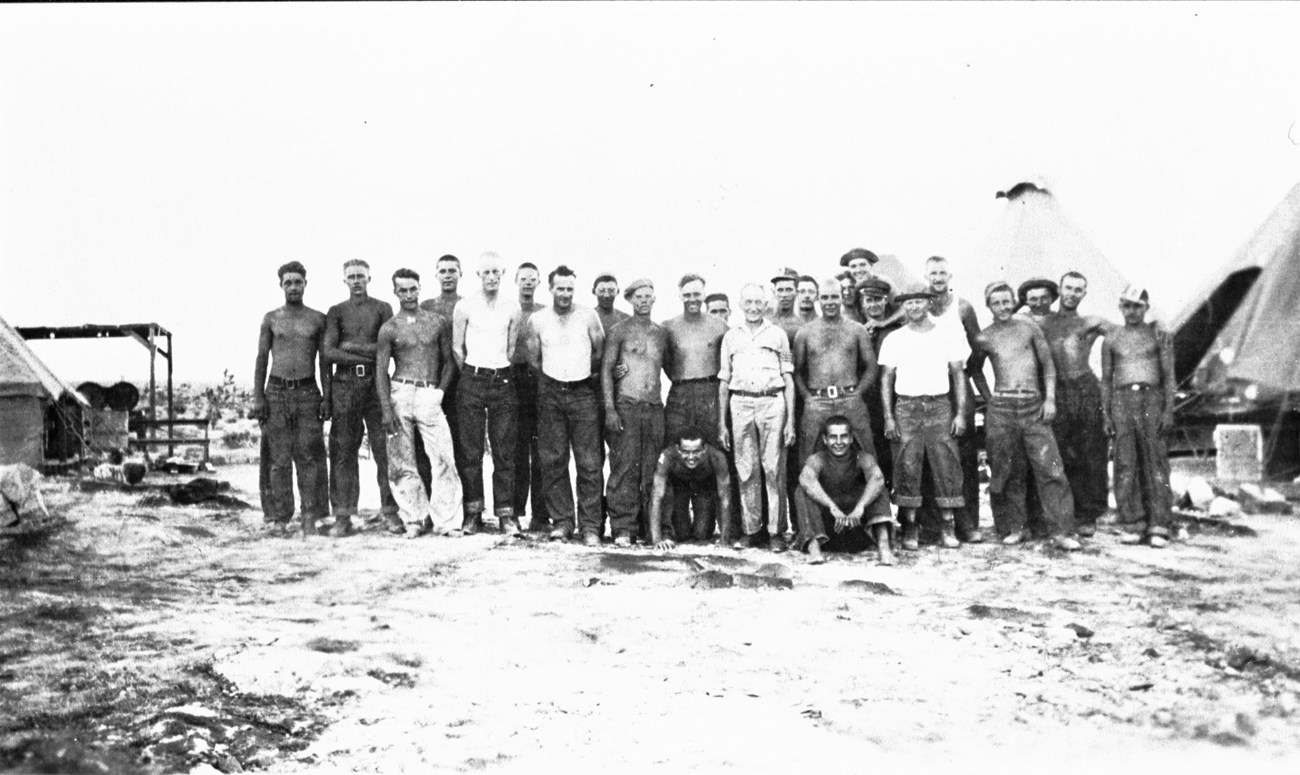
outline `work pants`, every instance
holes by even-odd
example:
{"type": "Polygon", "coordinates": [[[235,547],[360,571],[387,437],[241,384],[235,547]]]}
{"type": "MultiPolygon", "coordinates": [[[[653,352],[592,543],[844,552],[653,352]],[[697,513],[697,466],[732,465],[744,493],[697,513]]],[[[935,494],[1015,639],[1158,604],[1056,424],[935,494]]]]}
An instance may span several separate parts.
{"type": "MultiPolygon", "coordinates": [[[[965,505],[963,473],[957,439],[951,435],[953,412],[949,395],[899,396],[896,401],[894,413],[901,439],[893,443],[894,501],[900,508],[919,509],[927,495],[939,509],[960,509],[965,505]],[[924,470],[927,464],[931,473],[931,492],[923,491],[924,470]]],[[[976,526],[962,522],[961,528],[969,532],[976,526]]]]}
{"type": "Polygon", "coordinates": [[[657,459],[663,448],[664,427],[663,406],[657,402],[645,402],[621,396],[616,400],[616,408],[622,424],[622,431],[609,434],[611,450],[611,469],[606,491],[611,529],[615,536],[624,534],[630,537],[640,533],[643,538],[648,538],[648,517],[654,474],[657,468],[657,459]]]}
{"type": "Polygon", "coordinates": [[[788,508],[784,494],[787,449],[784,444],[784,429],[787,416],[784,396],[741,396],[733,393],[730,398],[730,410],[733,428],[733,443],[742,510],[742,528],[746,536],[754,535],[762,529],[764,520],[762,497],[766,492],[768,507],[768,529],[771,536],[782,536],[788,528],[788,508]]]}
{"type": "Polygon", "coordinates": [[[389,479],[387,441],[382,425],[382,413],[373,376],[358,377],[348,372],[339,372],[332,377],[332,407],[329,440],[329,494],[333,515],[354,517],[358,512],[359,490],[359,472],[358,455],[364,435],[367,439],[376,468],[382,514],[397,515],[398,509],[391,491],[389,479]]]}
{"type": "Polygon", "coordinates": [[[1026,471],[1032,470],[1043,512],[1043,521],[1048,537],[1070,534],[1074,529],[1073,500],[1055,438],[1050,428],[1040,417],[1042,399],[1038,396],[995,396],[987,408],[986,439],[991,476],[989,488],[995,527],[999,535],[1024,531],[1026,524],[1026,471]]]}
{"type": "Polygon", "coordinates": [[[428,516],[436,533],[444,533],[458,527],[457,521],[462,515],[462,486],[456,471],[451,436],[441,405],[441,391],[433,387],[423,387],[402,383],[393,383],[391,387],[391,404],[399,427],[390,447],[389,473],[392,479],[394,497],[399,507],[402,520],[409,525],[421,525],[428,516]],[[415,453],[417,427],[419,441],[431,465],[432,494],[426,492],[418,471],[415,453]]]}
{"type": "MultiPolygon", "coordinates": [[[[882,491],[865,509],[861,523],[858,527],[836,530],[833,517],[828,509],[812,500],[802,489],[798,507],[803,511],[801,515],[800,548],[805,549],[811,541],[816,540],[820,546],[828,551],[845,552],[855,552],[862,551],[873,542],[869,532],[872,526],[882,524],[893,525],[893,514],[889,504],[887,491],[882,491]]],[[[861,494],[857,493],[828,493],[835,504],[843,513],[848,514],[854,509],[861,494]]]]}
{"type": "Polygon", "coordinates": [[[457,409],[464,459],[460,466],[466,513],[473,515],[481,514],[485,507],[483,468],[485,429],[490,440],[493,464],[492,487],[494,514],[498,517],[513,517],[516,451],[518,436],[518,400],[513,379],[507,369],[477,370],[468,365],[461,373],[457,391],[457,409]]]}
{"type": "Polygon", "coordinates": [[[543,472],[539,462],[538,379],[526,364],[517,364],[513,367],[518,407],[519,438],[516,446],[515,465],[515,479],[512,503],[515,515],[520,517],[524,514],[531,495],[532,510],[530,524],[534,526],[544,526],[549,520],[543,489],[543,472]]]}
{"type": "Polygon", "coordinates": [[[270,414],[261,428],[261,452],[259,468],[259,490],[265,522],[287,522],[293,518],[295,508],[293,481],[296,468],[302,515],[311,520],[326,516],[329,508],[327,467],[323,423],[318,417],[322,394],[313,383],[294,388],[284,388],[269,384],[264,391],[270,414]]]}
{"type": "Polygon", "coordinates": [[[715,377],[694,380],[674,382],[670,388],[664,407],[665,444],[675,444],[679,432],[691,426],[703,433],[704,441],[716,447],[719,443],[716,437],[719,417],[718,392],[718,381],[715,377]]]}
{"type": "Polygon", "coordinates": [[[1066,476],[1070,483],[1075,507],[1075,523],[1093,525],[1105,513],[1108,507],[1107,444],[1102,414],[1100,382],[1096,376],[1089,372],[1074,379],[1058,379],[1056,386],[1056,416],[1052,425],[1062,459],[1066,476]]]}
{"type": "Polygon", "coordinates": [[[1164,409],[1164,395],[1160,388],[1141,386],[1137,391],[1126,385],[1113,391],[1112,418],[1115,430],[1113,445],[1115,473],[1115,491],[1119,522],[1133,527],[1145,521],[1147,534],[1168,536],[1171,519],[1172,497],[1169,480],[1170,469],[1166,444],[1159,431],[1159,422],[1164,409]]]}
{"type": "Polygon", "coordinates": [[[701,542],[707,542],[712,538],[719,508],[715,479],[711,477],[698,480],[689,480],[670,477],[665,492],[662,508],[664,534],[679,542],[691,539],[701,542]]]}
{"type": "MultiPolygon", "coordinates": [[[[579,530],[600,536],[603,530],[601,503],[604,459],[594,378],[577,382],[559,382],[543,375],[540,379],[536,409],[538,420],[538,456],[536,464],[541,477],[544,502],[541,513],[548,514],[554,526],[574,529],[575,517],[574,491],[569,480],[570,448],[575,461],[577,500],[576,514],[579,530]]],[[[535,499],[534,520],[539,510],[535,499]]]]}

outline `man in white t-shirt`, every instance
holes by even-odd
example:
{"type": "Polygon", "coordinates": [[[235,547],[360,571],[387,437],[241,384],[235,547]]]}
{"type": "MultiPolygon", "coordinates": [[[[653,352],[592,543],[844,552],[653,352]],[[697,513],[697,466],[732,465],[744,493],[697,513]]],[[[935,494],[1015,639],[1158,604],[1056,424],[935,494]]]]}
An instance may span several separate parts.
{"type": "Polygon", "coordinates": [[[968,401],[965,366],[971,350],[954,327],[938,325],[928,314],[932,294],[926,286],[908,286],[895,299],[902,304],[907,324],[883,339],[878,361],[883,370],[881,388],[886,437],[893,441],[894,461],[893,482],[895,503],[900,509],[904,550],[918,550],[917,510],[925,497],[921,487],[924,464],[928,461],[933,475],[933,500],[941,514],[942,545],[951,549],[960,546],[954,532],[954,510],[966,505],[963,489],[963,473],[956,439],[966,430],[965,418],[968,401]]]}
{"type": "Polygon", "coordinates": [[[464,530],[468,535],[482,530],[482,512],[485,506],[482,464],[484,453],[485,423],[490,437],[493,466],[492,484],[494,508],[502,534],[518,536],[520,529],[513,505],[518,429],[518,401],[511,364],[521,313],[518,303],[499,294],[505,263],[495,252],[485,252],[478,259],[477,272],[482,284],[482,295],[466,297],[456,304],[453,315],[453,354],[461,373],[457,393],[458,430],[464,452],[464,460],[461,469],[465,506],[464,530]]]}

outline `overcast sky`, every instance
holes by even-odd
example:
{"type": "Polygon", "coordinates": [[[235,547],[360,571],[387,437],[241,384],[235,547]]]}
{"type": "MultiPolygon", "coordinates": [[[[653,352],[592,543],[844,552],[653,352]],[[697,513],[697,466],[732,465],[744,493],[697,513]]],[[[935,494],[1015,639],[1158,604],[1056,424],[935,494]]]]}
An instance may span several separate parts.
{"type": "MultiPolygon", "coordinates": [[[[1300,61],[1295,44],[1297,4],[607,4],[410,4],[320,5],[0,6],[0,313],[13,325],[158,321],[176,334],[177,378],[208,381],[227,369],[250,382],[260,316],[283,301],[274,269],[291,258],[308,266],[307,304],[322,310],[342,299],[341,262],[362,256],[374,267],[373,295],[393,302],[388,276],[401,265],[431,274],[436,256],[497,250],[509,263],[570,264],[581,287],[602,270],[654,279],[660,290],[656,319],[678,313],[675,278],[698,270],[723,292],[787,264],[817,275],[834,272],[839,254],[859,244],[917,267],[931,253],[950,256],[959,289],[973,296],[988,278],[961,272],[1004,206],[993,194],[1024,178],[1046,180],[1070,216],[1113,263],[1172,310],[1213,274],[1300,177],[1300,61]]],[[[68,379],[147,380],[146,352],[126,340],[111,344],[42,343],[37,352],[68,379]]]]}

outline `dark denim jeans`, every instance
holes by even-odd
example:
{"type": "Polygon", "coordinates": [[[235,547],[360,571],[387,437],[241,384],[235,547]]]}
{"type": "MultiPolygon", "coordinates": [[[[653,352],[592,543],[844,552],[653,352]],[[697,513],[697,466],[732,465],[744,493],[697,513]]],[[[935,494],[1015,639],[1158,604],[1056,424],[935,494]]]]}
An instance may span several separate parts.
{"type": "Polygon", "coordinates": [[[1043,520],[1048,536],[1067,535],[1074,530],[1073,499],[1055,439],[1050,427],[1039,418],[1043,400],[1036,396],[1011,397],[995,395],[987,408],[986,440],[991,474],[989,488],[995,527],[999,535],[1023,531],[1027,522],[1026,504],[1027,470],[1031,469],[1043,511],[1043,520]]]}
{"type": "Polygon", "coordinates": [[[538,468],[542,477],[545,509],[555,526],[574,527],[575,515],[574,492],[569,480],[569,457],[572,450],[576,471],[577,508],[576,513],[579,531],[601,535],[603,527],[601,503],[604,459],[595,379],[574,383],[560,382],[541,376],[536,409],[538,420],[538,468]]]}
{"type": "Polygon", "coordinates": [[[1158,429],[1158,424],[1164,408],[1164,396],[1159,388],[1135,390],[1121,387],[1114,391],[1112,409],[1115,435],[1112,441],[1115,471],[1115,490],[1119,522],[1131,526],[1145,521],[1147,534],[1168,536],[1171,519],[1172,495],[1169,481],[1170,469],[1166,445],[1158,429]]]}
{"type": "MultiPolygon", "coordinates": [[[[714,532],[719,507],[716,480],[712,478],[693,480],[669,476],[661,509],[663,533],[678,542],[693,539],[700,542],[710,541],[714,532]]],[[[724,529],[724,539],[730,539],[730,532],[724,529]]]]}
{"type": "Polygon", "coordinates": [[[611,471],[607,486],[607,499],[611,529],[615,535],[623,534],[633,537],[639,532],[648,537],[648,517],[652,485],[658,457],[664,445],[663,405],[638,401],[624,397],[618,397],[616,407],[624,429],[619,433],[610,434],[611,458],[611,471]]]}
{"type": "Polygon", "coordinates": [[[458,428],[464,459],[460,466],[466,513],[481,514],[485,506],[482,464],[484,453],[485,426],[490,439],[493,464],[492,486],[494,514],[499,517],[514,516],[513,500],[514,496],[516,445],[519,441],[518,426],[518,400],[513,379],[508,370],[477,371],[469,365],[461,372],[457,391],[458,428]]]}
{"type": "MultiPolygon", "coordinates": [[[[939,509],[958,509],[965,505],[963,475],[957,439],[951,435],[953,412],[949,396],[898,396],[894,412],[901,439],[893,443],[894,503],[905,508],[919,508],[928,495],[939,509]],[[922,483],[924,466],[928,462],[933,478],[933,492],[923,492],[922,483]]],[[[962,525],[963,529],[973,529],[973,525],[962,525]]]]}
{"type": "Polygon", "coordinates": [[[319,417],[321,393],[315,384],[291,389],[268,385],[265,395],[269,408],[269,416],[261,428],[261,455],[259,469],[259,487],[265,521],[286,522],[292,519],[295,509],[293,486],[294,471],[296,467],[302,514],[311,519],[328,515],[329,504],[323,424],[319,417]]]}
{"type": "Polygon", "coordinates": [[[359,474],[358,455],[364,435],[367,439],[376,466],[382,513],[395,515],[399,512],[389,484],[387,440],[382,424],[382,414],[373,376],[360,377],[344,372],[332,376],[332,416],[329,437],[329,453],[330,469],[329,490],[332,512],[337,516],[354,516],[358,513],[359,490],[359,474]]]}
{"type": "Polygon", "coordinates": [[[518,405],[519,437],[516,447],[515,468],[516,474],[512,502],[516,516],[522,516],[526,510],[531,497],[531,511],[530,526],[540,526],[550,522],[544,494],[543,474],[540,459],[538,425],[538,379],[526,364],[517,364],[513,367],[518,405]]]}
{"type": "Polygon", "coordinates": [[[1075,506],[1076,523],[1093,524],[1108,509],[1107,444],[1102,416],[1100,383],[1096,376],[1090,372],[1072,380],[1058,379],[1056,388],[1057,414],[1052,424],[1067,478],[1070,482],[1075,506]]]}

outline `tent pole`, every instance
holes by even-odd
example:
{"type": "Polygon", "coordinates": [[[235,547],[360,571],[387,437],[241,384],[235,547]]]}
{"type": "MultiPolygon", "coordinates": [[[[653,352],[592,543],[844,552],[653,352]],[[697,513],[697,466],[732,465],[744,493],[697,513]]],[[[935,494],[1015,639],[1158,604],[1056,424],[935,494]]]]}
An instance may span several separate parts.
{"type": "Polygon", "coordinates": [[[156,419],[156,357],[155,328],[151,323],[149,330],[148,346],[150,351],[150,369],[149,410],[151,423],[149,429],[149,438],[153,439],[157,435],[153,423],[156,419]]]}
{"type": "MultiPolygon", "coordinates": [[[[168,332],[166,336],[168,345],[167,348],[167,377],[168,421],[175,421],[174,398],[173,371],[173,358],[174,354],[172,333],[168,332]]],[[[169,438],[174,437],[174,426],[169,425],[169,430],[168,434],[169,438]]],[[[169,457],[175,456],[175,447],[169,445],[169,457]]]]}

